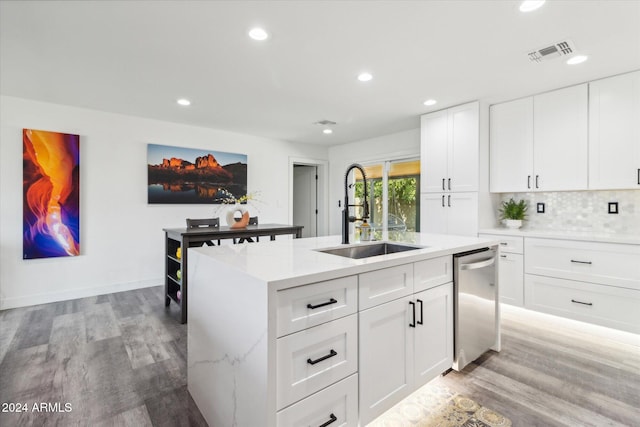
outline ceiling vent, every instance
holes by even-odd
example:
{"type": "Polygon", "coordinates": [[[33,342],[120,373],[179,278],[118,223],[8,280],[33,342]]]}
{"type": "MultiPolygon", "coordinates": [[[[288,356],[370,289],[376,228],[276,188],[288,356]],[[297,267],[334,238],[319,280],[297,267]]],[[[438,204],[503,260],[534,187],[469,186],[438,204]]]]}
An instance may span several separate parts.
{"type": "Polygon", "coordinates": [[[316,122],[313,124],[325,126],[329,126],[336,125],[337,123],[333,121],[327,120],[321,120],[316,122]]]}
{"type": "Polygon", "coordinates": [[[570,40],[565,40],[549,46],[538,49],[528,53],[529,60],[532,62],[536,62],[538,63],[556,58],[573,54],[576,51],[575,46],[570,40]]]}

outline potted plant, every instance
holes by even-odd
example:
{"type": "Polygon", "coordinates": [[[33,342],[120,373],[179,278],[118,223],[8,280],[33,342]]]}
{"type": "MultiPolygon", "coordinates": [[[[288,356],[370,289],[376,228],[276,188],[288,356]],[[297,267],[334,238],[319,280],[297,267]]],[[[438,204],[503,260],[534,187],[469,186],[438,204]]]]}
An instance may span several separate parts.
{"type": "Polygon", "coordinates": [[[500,214],[500,217],[508,228],[519,228],[522,226],[522,222],[526,217],[527,208],[528,208],[526,200],[521,200],[517,202],[512,198],[510,198],[509,201],[503,201],[502,206],[499,210],[500,214]]]}

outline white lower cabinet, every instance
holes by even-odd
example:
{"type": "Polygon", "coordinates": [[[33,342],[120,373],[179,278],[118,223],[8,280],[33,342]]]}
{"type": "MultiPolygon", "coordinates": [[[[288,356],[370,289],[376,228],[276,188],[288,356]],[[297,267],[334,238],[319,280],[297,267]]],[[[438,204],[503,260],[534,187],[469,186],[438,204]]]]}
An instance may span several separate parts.
{"type": "Polygon", "coordinates": [[[501,252],[499,256],[498,278],[500,298],[499,302],[517,306],[524,306],[524,275],[523,268],[524,260],[522,254],[506,253],[501,252]]]}
{"type": "Polygon", "coordinates": [[[277,417],[277,426],[282,427],[319,426],[344,427],[356,426],[358,422],[358,374],[353,374],[347,378],[322,390],[315,394],[278,412],[277,417]]]}
{"type": "Polygon", "coordinates": [[[453,360],[453,283],[448,283],[434,288],[373,307],[359,312],[359,359],[360,403],[359,408],[361,425],[365,425],[393,406],[417,388],[451,367],[453,360]]]}

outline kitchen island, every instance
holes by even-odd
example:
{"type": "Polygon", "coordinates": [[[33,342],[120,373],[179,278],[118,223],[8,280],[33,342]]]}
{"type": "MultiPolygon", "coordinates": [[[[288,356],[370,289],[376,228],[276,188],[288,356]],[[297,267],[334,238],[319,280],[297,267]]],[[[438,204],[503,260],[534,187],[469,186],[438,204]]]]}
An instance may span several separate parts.
{"type": "Polygon", "coordinates": [[[423,384],[451,367],[453,360],[453,294],[452,255],[498,244],[497,240],[407,232],[399,243],[420,248],[415,250],[357,259],[324,253],[320,249],[344,247],[337,236],[267,242],[258,244],[195,248],[189,249],[188,389],[207,422],[213,426],[339,425],[365,425],[423,384]]]}

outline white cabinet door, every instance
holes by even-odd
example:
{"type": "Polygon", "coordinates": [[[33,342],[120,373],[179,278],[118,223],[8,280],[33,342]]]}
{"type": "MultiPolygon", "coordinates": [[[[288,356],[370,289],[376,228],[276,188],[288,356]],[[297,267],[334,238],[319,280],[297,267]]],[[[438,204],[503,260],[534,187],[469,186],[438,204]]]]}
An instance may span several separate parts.
{"type": "Polygon", "coordinates": [[[415,294],[414,299],[416,306],[415,348],[414,367],[414,379],[416,388],[426,383],[451,367],[453,362],[453,282],[415,294]]]}
{"type": "Polygon", "coordinates": [[[446,206],[447,196],[443,193],[426,193],[421,194],[420,217],[420,222],[421,232],[431,233],[446,234],[447,232],[447,211],[446,206]]]}
{"type": "Polygon", "coordinates": [[[589,189],[640,189],[640,71],[595,81],[589,84],[589,189]]]}
{"type": "Polygon", "coordinates": [[[421,194],[421,204],[420,208],[421,222],[421,231],[431,233],[450,234],[472,236],[477,236],[478,226],[478,197],[477,192],[468,192],[464,193],[429,193],[421,194]]]}
{"type": "Polygon", "coordinates": [[[490,111],[490,192],[522,192],[531,191],[532,187],[533,171],[533,96],[521,99],[491,106],[490,111]]]}
{"type": "Polygon", "coordinates": [[[451,193],[447,195],[446,207],[447,213],[447,234],[470,236],[477,236],[478,230],[478,196],[477,192],[467,192],[463,193],[451,193]]]}
{"type": "Polygon", "coordinates": [[[410,393],[413,389],[413,357],[414,353],[413,338],[413,328],[409,326],[413,315],[412,307],[408,302],[412,302],[411,295],[359,312],[359,337],[360,341],[359,354],[359,373],[360,425],[366,425],[410,393]]]}
{"type": "Polygon", "coordinates": [[[448,147],[447,143],[448,137],[448,131],[447,110],[444,110],[421,116],[421,191],[428,192],[436,192],[445,190],[448,176],[447,167],[448,169],[448,147]]]}
{"type": "Polygon", "coordinates": [[[499,286],[500,302],[512,305],[520,306],[524,306],[524,269],[523,264],[524,262],[522,254],[506,253],[502,251],[499,258],[498,271],[498,280],[499,286]]]}
{"type": "Polygon", "coordinates": [[[534,96],[534,172],[533,183],[534,189],[541,191],[586,190],[588,186],[588,89],[587,84],[583,84],[534,96]]]}
{"type": "Polygon", "coordinates": [[[449,129],[447,165],[448,165],[447,189],[454,192],[462,192],[477,191],[479,176],[478,172],[479,154],[479,105],[477,101],[448,109],[448,125],[449,129]]]}
{"type": "Polygon", "coordinates": [[[424,115],[421,119],[421,191],[425,192],[460,191],[478,191],[479,112],[479,106],[478,101],[444,110],[424,115]]]}

